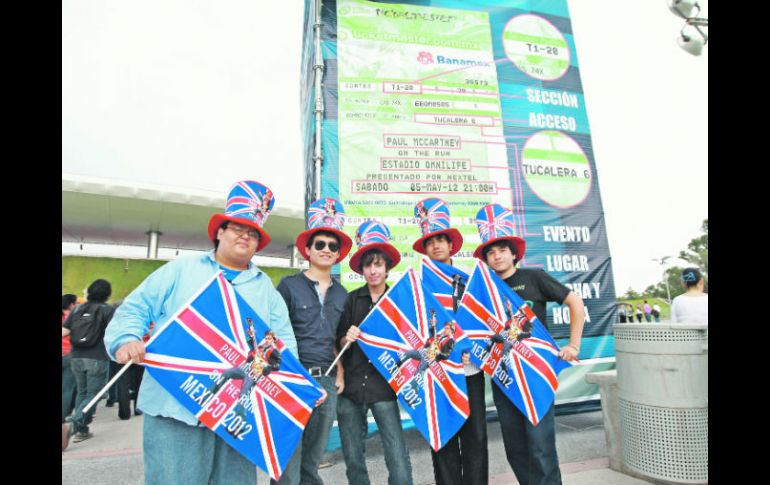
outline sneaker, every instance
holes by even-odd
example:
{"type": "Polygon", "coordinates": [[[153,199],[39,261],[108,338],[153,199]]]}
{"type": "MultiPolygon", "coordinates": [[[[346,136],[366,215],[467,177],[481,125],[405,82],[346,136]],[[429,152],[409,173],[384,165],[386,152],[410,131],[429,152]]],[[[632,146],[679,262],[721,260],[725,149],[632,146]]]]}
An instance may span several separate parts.
{"type": "Polygon", "coordinates": [[[137,408],[135,408],[134,413],[135,416],[139,416],[143,414],[143,411],[141,409],[137,408]]]}
{"type": "Polygon", "coordinates": [[[62,426],[62,453],[68,447],[71,437],[74,432],[74,428],[71,424],[63,423],[62,426]]]}
{"type": "Polygon", "coordinates": [[[76,433],[72,439],[72,442],[75,443],[83,441],[92,437],[93,437],[93,433],[89,432],[81,432],[83,431],[76,433]]]}
{"type": "Polygon", "coordinates": [[[115,403],[115,401],[106,400],[108,401],[105,404],[106,407],[113,407],[115,403]]]}

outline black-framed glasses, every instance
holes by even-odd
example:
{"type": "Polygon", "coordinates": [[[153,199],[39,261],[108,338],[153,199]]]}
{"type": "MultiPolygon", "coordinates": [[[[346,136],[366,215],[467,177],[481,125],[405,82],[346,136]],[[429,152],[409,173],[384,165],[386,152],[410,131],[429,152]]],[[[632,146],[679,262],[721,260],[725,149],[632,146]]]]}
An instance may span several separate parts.
{"type": "Polygon", "coordinates": [[[237,226],[232,224],[228,224],[227,228],[232,230],[238,237],[242,237],[245,233],[249,238],[259,240],[259,233],[255,229],[242,226],[237,226]]]}
{"type": "Polygon", "coordinates": [[[324,249],[328,245],[330,251],[335,253],[339,251],[340,245],[336,242],[328,242],[320,240],[316,240],[313,246],[315,250],[320,251],[324,249]]]}

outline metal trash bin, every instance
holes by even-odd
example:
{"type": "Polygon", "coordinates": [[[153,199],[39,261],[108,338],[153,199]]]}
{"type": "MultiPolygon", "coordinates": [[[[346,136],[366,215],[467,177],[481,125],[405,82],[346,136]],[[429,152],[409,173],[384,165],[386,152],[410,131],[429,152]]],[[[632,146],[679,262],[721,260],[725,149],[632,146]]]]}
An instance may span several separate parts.
{"type": "Polygon", "coordinates": [[[614,329],[622,453],[624,464],[634,472],[650,478],[680,483],[708,483],[708,325],[654,323],[656,324],[615,324],[614,329]]]}

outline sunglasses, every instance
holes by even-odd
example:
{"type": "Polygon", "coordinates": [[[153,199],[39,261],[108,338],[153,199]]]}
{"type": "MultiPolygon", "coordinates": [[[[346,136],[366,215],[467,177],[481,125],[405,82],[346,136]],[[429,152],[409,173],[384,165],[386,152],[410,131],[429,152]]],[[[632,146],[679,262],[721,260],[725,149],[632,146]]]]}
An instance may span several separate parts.
{"type": "MultiPolygon", "coordinates": [[[[313,246],[315,250],[320,251],[327,247],[327,242],[320,240],[316,240],[313,246]]],[[[335,242],[328,242],[328,247],[331,252],[336,252],[340,249],[340,245],[335,242]]]]}

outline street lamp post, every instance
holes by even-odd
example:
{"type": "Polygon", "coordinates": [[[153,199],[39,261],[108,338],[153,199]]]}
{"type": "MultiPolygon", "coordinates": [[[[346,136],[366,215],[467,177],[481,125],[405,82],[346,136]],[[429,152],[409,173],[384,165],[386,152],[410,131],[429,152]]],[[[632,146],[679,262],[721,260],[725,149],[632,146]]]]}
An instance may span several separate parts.
{"type": "Polygon", "coordinates": [[[655,258],[651,259],[656,262],[660,262],[661,265],[664,266],[663,273],[663,279],[665,283],[667,292],[667,304],[671,304],[670,290],[665,266],[666,262],[671,256],[667,256],[659,259],[655,258]]]}

